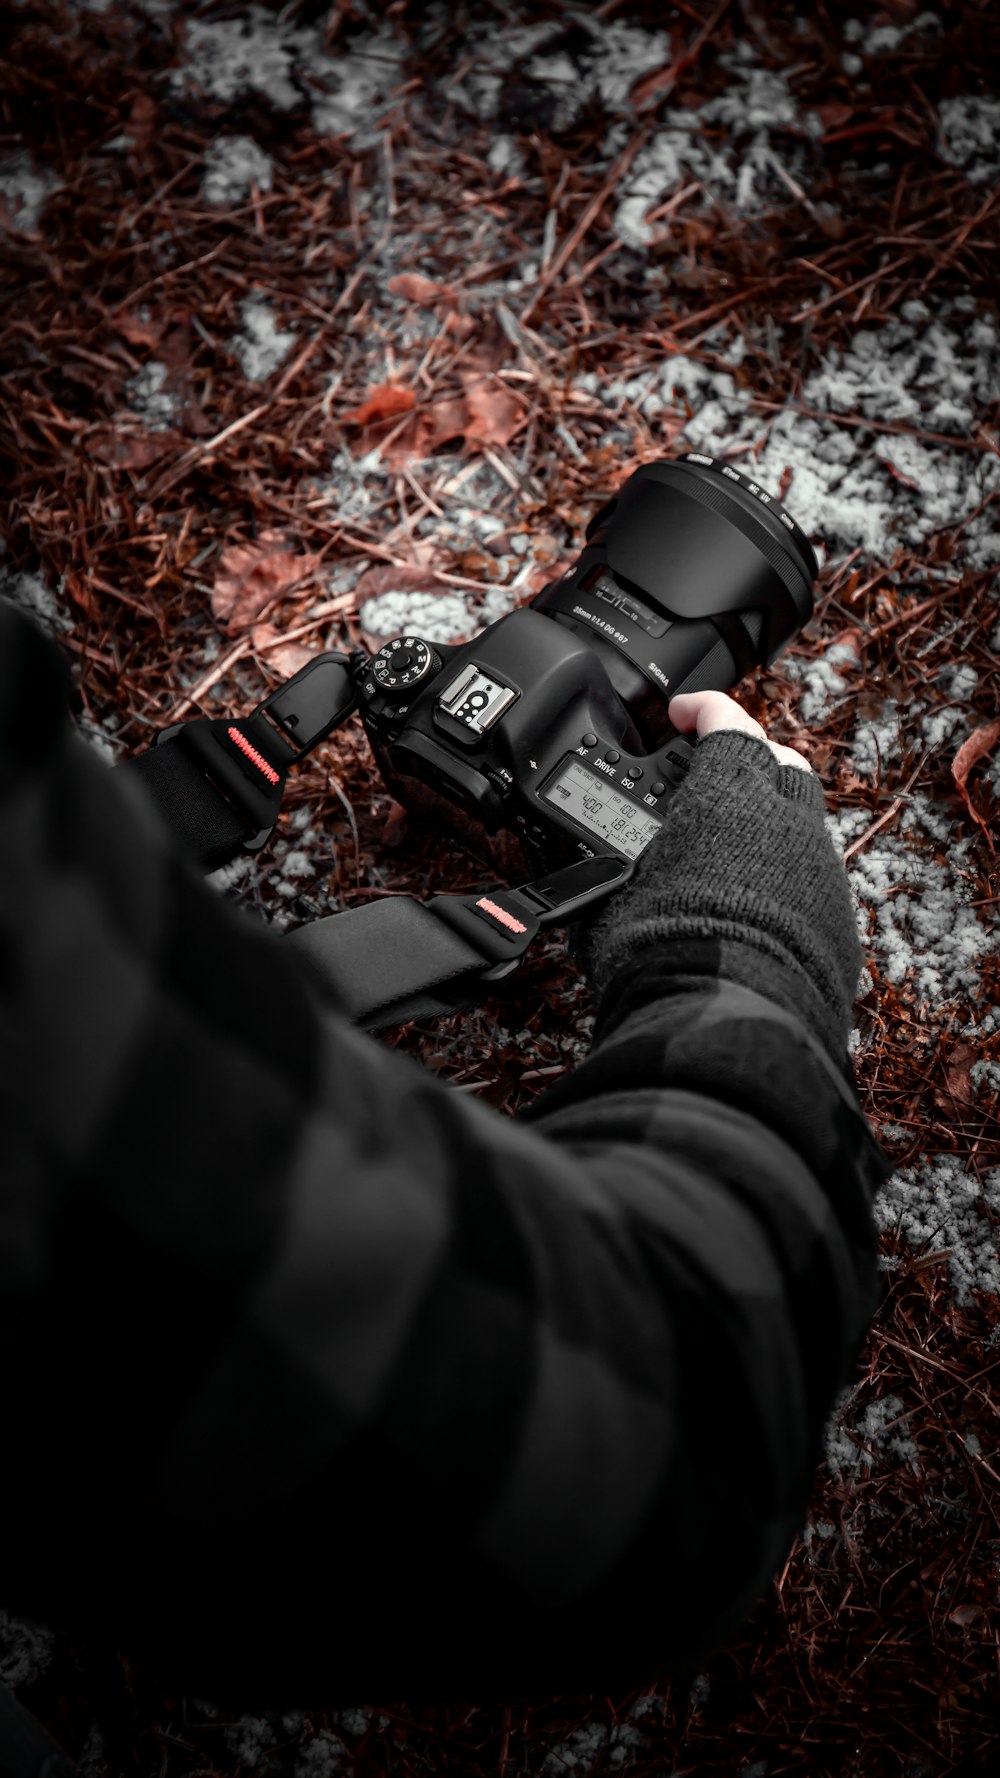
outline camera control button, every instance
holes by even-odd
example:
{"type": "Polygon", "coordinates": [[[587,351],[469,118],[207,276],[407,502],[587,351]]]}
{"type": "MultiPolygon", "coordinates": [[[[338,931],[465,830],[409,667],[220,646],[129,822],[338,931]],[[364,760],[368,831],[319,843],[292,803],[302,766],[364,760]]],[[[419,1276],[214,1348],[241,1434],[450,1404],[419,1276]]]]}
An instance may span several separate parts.
{"type": "Polygon", "coordinates": [[[631,765],[626,768],[627,775],[633,780],[639,779],[643,774],[643,767],[636,765],[631,765]]]}
{"type": "Polygon", "coordinates": [[[657,796],[663,794],[666,787],[663,781],[657,780],[650,785],[650,793],[657,796]]]}
{"type": "Polygon", "coordinates": [[[597,745],[598,738],[597,735],[591,732],[587,732],[582,737],[582,744],[587,747],[592,747],[597,745]]]}
{"type": "Polygon", "coordinates": [[[604,756],[605,760],[609,763],[617,763],[620,759],[620,753],[614,749],[609,749],[604,756]]]}

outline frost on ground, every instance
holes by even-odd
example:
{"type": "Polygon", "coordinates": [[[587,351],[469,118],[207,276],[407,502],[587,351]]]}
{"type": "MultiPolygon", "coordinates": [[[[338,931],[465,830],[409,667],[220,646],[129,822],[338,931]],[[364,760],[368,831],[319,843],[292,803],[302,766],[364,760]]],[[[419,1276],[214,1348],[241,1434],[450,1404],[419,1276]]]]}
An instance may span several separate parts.
{"type": "Polygon", "coordinates": [[[281,111],[289,112],[312,101],[312,126],[318,135],[358,136],[359,147],[377,139],[378,113],[405,76],[400,72],[404,48],[398,35],[386,24],[354,52],[329,54],[324,50],[322,26],[294,26],[282,13],[276,14],[257,4],[220,20],[188,17],[185,22],[184,59],[170,77],[174,89],[182,93],[193,91],[226,106],[245,94],[258,94],[281,111]]]}
{"type": "Polygon", "coordinates": [[[995,1228],[982,1212],[980,1203],[1000,1211],[1000,1166],[985,1175],[982,1187],[953,1154],[941,1153],[931,1156],[922,1154],[918,1163],[897,1169],[874,1200],[875,1220],[880,1231],[887,1233],[898,1228],[913,1252],[925,1245],[928,1252],[947,1252],[947,1263],[954,1299],[959,1307],[967,1308],[973,1303],[973,1286],[991,1296],[1000,1296],[1000,1261],[995,1228]]]}
{"type": "Polygon", "coordinates": [[[262,193],[271,190],[273,171],[272,160],[253,139],[244,135],[216,137],[207,151],[202,189],[206,202],[214,206],[232,205],[249,195],[252,181],[262,193]]]}
{"type": "Polygon", "coordinates": [[[154,431],[168,428],[176,416],[176,399],[164,386],[170,373],[167,365],[150,359],[126,384],[126,398],[130,410],[145,421],[148,430],[154,431]]]}
{"type": "MultiPolygon", "coordinates": [[[[792,471],[785,502],[812,539],[884,560],[895,544],[921,545],[934,530],[968,517],[1000,486],[1000,459],[983,444],[981,450],[965,449],[976,418],[1000,386],[1000,334],[993,315],[971,316],[962,297],[933,314],[923,302],[906,303],[899,317],[878,330],[860,329],[842,354],[832,353],[804,382],[801,403],[788,404],[769,421],[753,404],[754,392],[739,367],[725,372],[678,353],[635,378],[606,380],[589,371],[576,384],[619,413],[627,401],[654,426],[666,413],[689,412],[683,436],[691,448],[710,454],[739,456],[766,488],[776,491],[786,469],[792,471]],[[859,443],[857,416],[957,438],[956,446],[881,433],[859,443]]],[[[972,568],[1000,563],[1000,531],[989,507],[966,527],[967,558],[972,568]]]]}
{"type": "Polygon", "coordinates": [[[47,1627],[13,1615],[4,1609],[0,1609],[0,1684],[13,1688],[29,1685],[46,1669],[52,1656],[55,1641],[54,1632],[47,1627]]]}
{"type": "MultiPolygon", "coordinates": [[[[930,534],[966,522],[947,568],[925,558],[917,581],[894,589],[902,606],[1000,560],[999,460],[981,431],[1000,384],[997,318],[969,296],[935,302],[933,291],[876,325],[845,323],[840,349],[791,367],[782,406],[766,408],[754,383],[755,344],[727,320],[703,340],[706,356],[648,353],[640,376],[613,375],[598,353],[567,378],[561,440],[572,457],[574,415],[599,416],[601,441],[630,459],[639,446],[734,456],[774,493],[791,473],[786,502],[826,562],[857,550],[869,571],[906,549],[926,558],[930,534]],[[915,437],[872,429],[899,425],[915,437]]],[[[454,210],[440,242],[440,193],[418,175],[405,196],[405,133],[397,138],[395,212],[380,132],[396,92],[413,73],[393,25],[354,0],[344,41],[328,53],[316,7],[171,7],[168,0],[137,0],[148,18],[174,18],[178,63],[165,77],[173,99],[199,98],[218,121],[201,173],[203,202],[222,212],[295,176],[248,133],[260,105],[350,143],[371,305],[357,352],[369,387],[408,375],[440,330],[440,317],[387,288],[398,271],[483,266],[462,297],[475,320],[520,314],[542,265],[566,239],[542,189],[516,264],[488,202],[454,210]]],[[[331,443],[309,501],[410,560],[451,566],[464,549],[492,555],[497,577],[478,567],[471,586],[383,587],[359,605],[360,626],[373,639],[413,631],[441,644],[467,637],[517,605],[537,567],[578,548],[581,536],[540,536],[538,462],[518,440],[506,461],[518,491],[493,463],[460,450],[412,464],[435,510],[416,507],[399,534],[398,470],[344,445],[342,379],[333,377],[317,423],[331,443]]],[[[712,217],[717,205],[765,230],[767,212],[805,191],[820,163],[820,120],[795,98],[794,55],[785,70],[764,67],[751,36],[720,58],[726,90],[695,105],[669,94],[612,205],[609,266],[634,261],[653,313],[670,285],[674,217],[662,211],[689,191],[687,215],[712,217]]],[[[883,982],[911,988],[943,1030],[957,1004],[974,1015],[949,1030],[983,1047],[1000,1025],[982,990],[982,964],[1000,942],[970,883],[976,836],[954,801],[912,792],[892,822],[872,835],[847,863],[860,940],[883,982]]],[[[671,36],[578,6],[559,17],[470,34],[449,91],[412,94],[413,116],[440,128],[445,101],[475,129],[487,121],[479,173],[486,198],[506,181],[536,177],[510,115],[510,92],[556,132],[604,111],[607,165],[630,138],[634,82],[671,62],[671,36]]],[[[1000,1296],[996,1233],[985,1212],[1000,1209],[1000,1168],[978,1181],[955,1155],[921,1153],[882,1187],[874,1203],[879,1232],[946,1256],[954,1302],[968,1306],[975,1290],[1000,1296]]],[[[974,729],[984,669],[961,663],[925,677],[904,705],[886,690],[856,722],[845,764],[872,788],[929,749],[949,762],[974,729]]],[[[243,1770],[266,1772],[279,1745],[295,1778],[333,1778],[357,1763],[344,1737],[364,1736],[374,1718],[360,1707],[327,1717],[333,1726],[292,1747],[304,1718],[261,1714],[219,1726],[219,1737],[243,1770]]],[[[334,842],[308,809],[298,808],[262,863],[245,855],[206,880],[220,894],[246,891],[266,869],[277,930],[289,926],[297,897],[321,894],[315,867],[334,842]]],[[[855,1412],[847,1390],[827,1425],[826,1456],[831,1476],[860,1484],[879,1461],[920,1468],[900,1397],[891,1393],[855,1412]]],[[[938,105],[940,155],[983,192],[1000,174],[1000,100],[961,94],[938,105]]],[[[836,640],[814,658],[786,651],[780,672],[796,683],[800,721],[817,727],[858,688],[858,652],[849,640],[836,640]]],[[[593,1721],[543,1753],[545,1775],[644,1765],[648,1743],[637,1727],[593,1721]]],[[[261,386],[282,367],[298,342],[258,288],[243,304],[231,347],[249,384],[261,386]]],[[[838,19],[844,69],[867,106],[873,66],[941,25],[932,13],[895,25],[838,19]]],[[[44,204],[59,180],[18,153],[0,163],[0,228],[44,229],[44,204]]],[[[51,1632],[0,1615],[0,1679],[28,1685],[50,1660],[51,1632]]],[[[57,640],[71,625],[67,603],[41,576],[0,567],[0,598],[30,612],[57,640]]],[[[126,405],[154,431],[175,420],[166,366],[152,358],[126,383],[126,405]]],[[[882,811],[855,805],[826,818],[839,852],[863,836],[882,811]]],[[[593,1018],[551,1037],[551,1060],[576,1065],[591,1045],[593,1018]]],[[[1000,1104],[1000,1062],[983,1053],[968,1072],[977,1105],[1000,1104]]],[[[352,590],[372,561],[358,555],[331,568],[323,598],[352,590]]],[[[79,726],[107,761],[122,753],[112,717],[79,726]]],[[[482,1015],[484,1031],[506,1047],[528,1046],[539,1034],[482,1015]]],[[[414,34],[438,36],[450,17],[442,4],[420,8],[414,34]]],[[[191,647],[192,683],[221,649],[215,637],[191,647]]],[[[822,1519],[803,1534],[816,1553],[839,1529],[822,1519]]],[[[913,1125],[882,1125],[884,1148],[913,1141],[913,1125]]],[[[67,0],[67,15],[106,11],[112,0],[67,0]]],[[[1000,752],[979,771],[1000,800],[1000,752]]],[[[656,1698],[639,1700],[632,1717],[663,1709],[656,1698]]],[[[1000,663],[1000,621],[986,644],[1000,663]]],[[[703,1703],[710,1684],[700,1675],[691,1698],[703,1703]]],[[[585,248],[597,251],[607,210],[585,248]]],[[[765,1778],[761,1761],[740,1778],[765,1778]]],[[[533,321],[547,344],[543,310],[533,321]]],[[[331,291],[306,289],[326,305],[331,291]]]]}
{"type": "Polygon", "coordinates": [[[280,328],[273,313],[265,302],[259,298],[249,297],[240,304],[244,330],[230,341],[230,347],[235,354],[247,379],[256,383],[264,382],[284,360],[296,337],[294,331],[285,331],[280,328]]]}
{"type": "Polygon", "coordinates": [[[977,184],[995,181],[1000,175],[1000,98],[978,97],[971,94],[945,99],[939,109],[942,156],[952,164],[961,167],[970,181],[977,184]]]}
{"type": "Polygon", "coordinates": [[[0,233],[6,223],[19,231],[34,232],[39,228],[41,211],[46,201],[61,184],[55,174],[44,168],[37,167],[26,153],[16,153],[0,160],[0,233]]]}

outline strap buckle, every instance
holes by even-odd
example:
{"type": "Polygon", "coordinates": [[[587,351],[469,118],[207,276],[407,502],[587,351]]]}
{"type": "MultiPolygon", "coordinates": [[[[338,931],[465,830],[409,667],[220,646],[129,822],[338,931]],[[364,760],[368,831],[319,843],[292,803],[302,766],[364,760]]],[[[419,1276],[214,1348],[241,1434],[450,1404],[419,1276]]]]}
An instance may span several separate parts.
{"type": "Polygon", "coordinates": [[[241,849],[249,853],[259,852],[271,837],[279,812],[288,769],[299,762],[357,707],[357,694],[354,684],[355,656],[333,651],[317,655],[244,718],[199,719],[171,725],[157,734],[157,745],[176,738],[252,830],[241,849]]]}
{"type": "Polygon", "coordinates": [[[513,890],[500,882],[467,896],[441,896],[432,898],[426,906],[495,964],[483,974],[483,981],[498,980],[511,973],[540,929],[569,922],[599,903],[630,879],[635,863],[614,854],[582,859],[513,890]]]}

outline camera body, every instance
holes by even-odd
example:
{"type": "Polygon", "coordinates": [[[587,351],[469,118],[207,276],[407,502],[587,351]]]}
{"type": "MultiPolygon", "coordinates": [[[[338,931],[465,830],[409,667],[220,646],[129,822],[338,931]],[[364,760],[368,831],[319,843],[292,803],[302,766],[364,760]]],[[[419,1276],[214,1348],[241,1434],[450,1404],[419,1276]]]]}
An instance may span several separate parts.
{"type": "Polygon", "coordinates": [[[657,834],[666,804],[689,768],[694,744],[676,732],[667,718],[668,699],[681,690],[729,689],[756,665],[768,665],[812,616],[816,560],[808,541],[774,497],[733,466],[696,452],[686,458],[643,465],[589,523],[586,547],[570,571],[467,643],[442,646],[410,633],[387,643],[365,664],[356,681],[359,712],[384,781],[396,799],[466,833],[511,833],[519,840],[532,874],[604,853],[635,860],[657,834]]]}

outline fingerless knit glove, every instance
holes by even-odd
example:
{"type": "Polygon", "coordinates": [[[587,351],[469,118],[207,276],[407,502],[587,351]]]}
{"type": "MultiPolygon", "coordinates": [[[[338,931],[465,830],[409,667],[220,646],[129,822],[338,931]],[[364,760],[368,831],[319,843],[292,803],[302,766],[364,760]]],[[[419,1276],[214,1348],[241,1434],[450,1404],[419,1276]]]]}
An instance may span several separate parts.
{"type": "Polygon", "coordinates": [[[570,951],[589,982],[597,1009],[595,1040],[614,1022],[614,1005],[636,970],[665,944],[689,948],[693,974],[705,972],[705,939],[713,940],[712,962],[718,973],[766,995],[803,1019],[839,1063],[844,1057],[863,960],[849,880],[825,823],[824,793],[819,779],[810,772],[780,763],[764,740],[733,730],[716,730],[698,741],[686,779],[668,805],[662,829],[641,855],[631,880],[589,924],[574,928],[570,951]]]}

